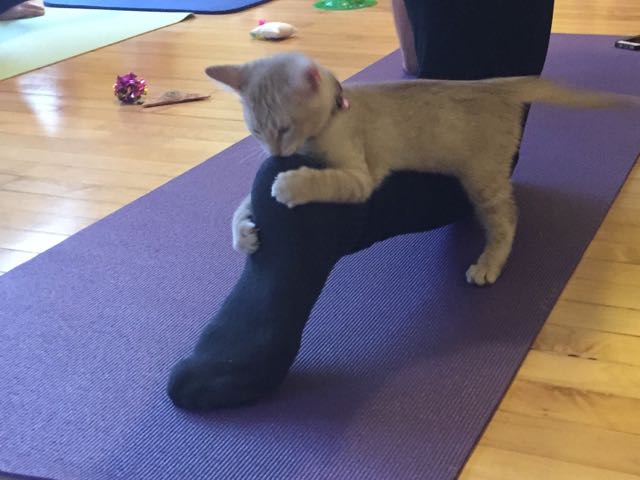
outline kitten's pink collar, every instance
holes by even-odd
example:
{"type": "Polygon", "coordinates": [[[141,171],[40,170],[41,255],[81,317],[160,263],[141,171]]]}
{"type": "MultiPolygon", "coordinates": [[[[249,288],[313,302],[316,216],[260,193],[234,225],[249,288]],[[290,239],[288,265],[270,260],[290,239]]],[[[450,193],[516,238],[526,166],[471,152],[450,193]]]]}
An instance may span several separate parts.
{"type": "Polygon", "coordinates": [[[336,82],[337,84],[337,90],[335,102],[336,107],[338,111],[342,110],[346,110],[349,109],[350,105],[349,101],[344,97],[342,85],[338,82],[336,82]]]}

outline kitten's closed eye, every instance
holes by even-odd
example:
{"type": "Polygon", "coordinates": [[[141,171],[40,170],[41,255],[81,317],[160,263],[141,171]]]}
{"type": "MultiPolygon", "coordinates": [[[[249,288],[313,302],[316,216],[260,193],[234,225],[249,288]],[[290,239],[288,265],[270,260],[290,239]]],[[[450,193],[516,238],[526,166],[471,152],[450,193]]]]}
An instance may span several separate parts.
{"type": "Polygon", "coordinates": [[[286,126],[288,127],[282,127],[278,129],[278,135],[281,136],[282,136],[290,131],[290,127],[286,126]]]}

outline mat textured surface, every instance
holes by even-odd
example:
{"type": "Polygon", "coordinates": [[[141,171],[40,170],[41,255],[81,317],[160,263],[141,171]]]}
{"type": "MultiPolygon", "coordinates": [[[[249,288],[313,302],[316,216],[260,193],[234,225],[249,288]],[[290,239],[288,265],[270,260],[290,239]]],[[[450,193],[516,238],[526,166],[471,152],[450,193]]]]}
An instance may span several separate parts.
{"type": "Polygon", "coordinates": [[[182,21],[189,15],[184,8],[179,13],[157,12],[131,12],[103,10],[48,9],[44,16],[7,22],[0,22],[0,80],[5,79],[73,57],[126,39],[182,21]]]}
{"type": "Polygon", "coordinates": [[[129,10],[140,11],[186,12],[206,14],[218,14],[231,13],[239,11],[268,2],[270,0],[182,0],[178,1],[172,0],[55,0],[51,1],[45,0],[45,6],[91,9],[129,10]]]}
{"type": "MultiPolygon", "coordinates": [[[[448,479],[456,476],[504,393],[530,345],[603,218],[640,151],[640,110],[579,111],[533,106],[515,178],[522,217],[513,255],[502,278],[492,288],[470,288],[462,274],[479,249],[479,230],[469,222],[431,232],[394,238],[341,261],[332,273],[308,323],[299,357],[279,394],[253,407],[200,416],[175,409],[165,394],[167,375],[174,362],[189,352],[203,326],[223,301],[241,270],[243,258],[230,249],[229,226],[232,211],[248,189],[262,155],[252,141],[245,140],[0,278],[0,472],[63,480],[264,479],[448,479]]],[[[640,54],[615,49],[610,37],[554,36],[545,75],[576,84],[615,92],[640,94],[640,54]]],[[[400,78],[400,56],[395,52],[358,75],[360,81],[400,78]]]]}

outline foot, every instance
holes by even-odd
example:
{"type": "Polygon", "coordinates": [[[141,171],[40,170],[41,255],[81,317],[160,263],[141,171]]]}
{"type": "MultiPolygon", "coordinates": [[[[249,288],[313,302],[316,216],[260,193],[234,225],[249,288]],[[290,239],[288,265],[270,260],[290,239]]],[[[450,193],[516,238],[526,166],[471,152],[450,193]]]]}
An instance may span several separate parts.
{"type": "Polygon", "coordinates": [[[300,343],[301,329],[288,329],[285,318],[271,318],[258,312],[252,316],[243,315],[243,306],[259,304],[255,298],[242,298],[243,305],[224,309],[217,322],[208,326],[196,351],[176,364],[171,371],[167,392],[175,406],[186,410],[203,412],[225,407],[236,407],[252,403],[270,394],[282,383],[297,353],[300,343]],[[239,315],[235,319],[229,309],[239,315]]]}
{"type": "Polygon", "coordinates": [[[263,398],[275,390],[282,382],[293,359],[274,365],[274,369],[266,368],[270,366],[268,358],[256,364],[249,363],[237,365],[231,360],[226,361],[222,358],[218,359],[205,356],[192,356],[182,360],[172,369],[167,392],[174,405],[185,410],[197,412],[205,412],[220,408],[237,407],[253,403],[263,398]]]}
{"type": "Polygon", "coordinates": [[[26,1],[19,4],[0,14],[0,21],[4,21],[28,18],[36,17],[44,15],[45,11],[44,7],[36,3],[30,1],[26,1]]]}

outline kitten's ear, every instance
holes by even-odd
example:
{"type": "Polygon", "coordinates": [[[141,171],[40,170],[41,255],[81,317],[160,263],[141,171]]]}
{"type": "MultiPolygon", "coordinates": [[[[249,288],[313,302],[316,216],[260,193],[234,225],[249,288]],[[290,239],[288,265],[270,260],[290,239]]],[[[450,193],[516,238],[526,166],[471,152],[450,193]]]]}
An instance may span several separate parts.
{"type": "Polygon", "coordinates": [[[314,93],[318,92],[320,86],[321,80],[321,75],[319,70],[317,66],[312,64],[305,68],[304,75],[305,80],[306,84],[314,93]]]}
{"type": "Polygon", "coordinates": [[[226,85],[239,93],[241,91],[244,80],[244,78],[241,65],[219,65],[217,66],[210,66],[205,69],[206,74],[211,78],[226,85]]]}
{"type": "Polygon", "coordinates": [[[289,67],[291,81],[296,93],[305,96],[316,93],[319,91],[322,80],[322,76],[319,68],[314,61],[307,57],[302,55],[293,56],[289,67]]]}

